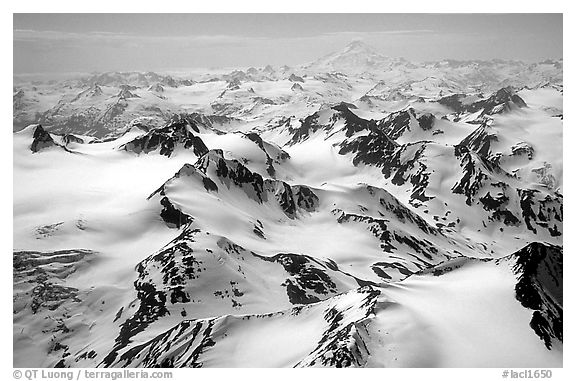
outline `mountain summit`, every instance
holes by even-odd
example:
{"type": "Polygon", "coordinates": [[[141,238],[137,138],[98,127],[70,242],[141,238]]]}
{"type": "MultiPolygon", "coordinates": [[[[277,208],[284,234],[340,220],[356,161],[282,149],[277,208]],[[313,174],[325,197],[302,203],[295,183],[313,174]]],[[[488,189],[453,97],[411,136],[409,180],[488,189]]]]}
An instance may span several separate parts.
{"type": "Polygon", "coordinates": [[[347,45],[343,51],[346,52],[358,53],[362,53],[379,54],[374,51],[372,47],[360,40],[354,40],[347,45]]]}
{"type": "Polygon", "coordinates": [[[372,47],[361,41],[355,40],[348,44],[343,50],[329,54],[315,61],[306,67],[309,69],[317,71],[331,72],[335,71],[350,74],[356,74],[364,72],[368,72],[381,67],[386,66],[391,62],[389,58],[375,51],[372,47]]]}

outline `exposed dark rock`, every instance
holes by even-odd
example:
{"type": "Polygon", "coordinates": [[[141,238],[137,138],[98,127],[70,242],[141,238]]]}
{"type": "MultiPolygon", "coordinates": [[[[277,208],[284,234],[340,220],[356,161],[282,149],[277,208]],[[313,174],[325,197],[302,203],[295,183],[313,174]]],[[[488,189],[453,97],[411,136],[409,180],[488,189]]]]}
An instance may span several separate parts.
{"type": "Polygon", "coordinates": [[[509,201],[509,197],[504,193],[505,187],[502,192],[494,196],[489,192],[484,196],[478,199],[482,204],[484,209],[488,211],[492,211],[492,216],[489,218],[492,220],[498,220],[503,221],[504,225],[515,226],[519,226],[520,221],[516,215],[511,211],[506,208],[509,201]]]}
{"type": "Polygon", "coordinates": [[[52,311],[56,310],[65,303],[75,303],[80,302],[79,295],[79,289],[66,286],[64,281],[68,276],[76,271],[93,258],[96,253],[89,250],[77,249],[50,252],[28,251],[14,251],[13,256],[14,285],[23,282],[34,285],[30,294],[19,293],[15,292],[14,301],[22,298],[31,299],[23,305],[29,306],[33,315],[44,309],[52,311]]]}
{"type": "Polygon", "coordinates": [[[48,132],[44,130],[41,125],[37,125],[34,131],[32,144],[31,144],[30,148],[32,152],[38,152],[42,149],[58,145],[54,141],[51,136],[48,132]]]}
{"type": "MultiPolygon", "coordinates": [[[[457,145],[455,148],[455,156],[460,159],[460,163],[463,173],[462,177],[452,188],[452,192],[456,194],[463,194],[466,198],[466,204],[471,205],[474,197],[484,184],[488,177],[488,176],[482,169],[482,165],[479,164],[479,159],[473,155],[467,147],[462,145],[457,145]]],[[[484,165],[491,166],[488,162],[483,162],[484,165]]]]}
{"type": "Polygon", "coordinates": [[[290,301],[293,304],[307,304],[317,302],[321,300],[317,295],[325,295],[337,293],[336,285],[326,272],[322,270],[323,265],[313,258],[297,254],[277,254],[270,258],[262,257],[259,258],[269,261],[279,263],[291,277],[286,279],[282,286],[286,287],[286,291],[290,301]]]}
{"type": "Polygon", "coordinates": [[[438,100],[438,103],[447,107],[458,113],[465,111],[465,105],[464,105],[461,100],[466,96],[463,94],[452,94],[454,95],[447,96],[442,98],[438,100]]]}
{"type": "Polygon", "coordinates": [[[218,182],[222,183],[229,188],[233,185],[244,191],[248,197],[259,203],[266,202],[273,199],[277,200],[280,206],[286,215],[291,218],[295,218],[298,209],[310,212],[315,210],[319,204],[318,198],[310,188],[304,186],[296,185],[292,186],[282,181],[271,179],[263,179],[259,173],[251,171],[237,160],[229,160],[224,158],[222,150],[212,150],[206,155],[200,158],[194,167],[198,171],[215,186],[216,182],[206,176],[212,176],[218,182]]]}
{"type": "Polygon", "coordinates": [[[156,83],[156,84],[149,87],[148,90],[149,91],[155,92],[158,93],[162,93],[164,92],[164,88],[158,83],[156,83]]]}
{"type": "Polygon", "coordinates": [[[294,91],[304,91],[304,89],[299,83],[295,83],[291,86],[291,90],[294,91]]]}
{"type": "Polygon", "coordinates": [[[543,196],[541,191],[533,189],[516,189],[518,195],[520,199],[520,205],[522,216],[528,229],[537,234],[537,226],[542,226],[548,229],[551,235],[556,236],[561,235],[557,227],[557,222],[560,226],[563,220],[562,195],[556,193],[553,198],[551,195],[543,196]]]}
{"type": "Polygon", "coordinates": [[[266,239],[265,235],[263,231],[263,226],[261,221],[257,220],[257,222],[258,223],[254,224],[253,232],[259,237],[263,239],[266,239]]]}
{"type": "MultiPolygon", "coordinates": [[[[120,351],[130,344],[132,337],[146,329],[150,324],[169,313],[166,305],[168,301],[167,292],[157,287],[167,284],[175,286],[185,283],[184,279],[194,279],[201,263],[194,258],[192,248],[178,243],[186,240],[193,242],[193,237],[199,230],[190,230],[184,229],[181,234],[159,253],[151,256],[139,263],[136,269],[138,273],[138,278],[134,283],[139,304],[138,310],[122,324],[119,334],[115,340],[115,346],[102,361],[102,365],[107,367],[116,362],[120,351]],[[156,285],[149,277],[149,272],[154,263],[159,263],[163,268],[163,285],[156,285]],[[180,264],[176,264],[176,254],[181,257],[180,264]]],[[[188,296],[178,287],[172,287],[170,294],[170,300],[172,304],[188,300],[188,296]]],[[[126,361],[127,357],[123,356],[119,359],[126,361]]]]}
{"type": "Polygon", "coordinates": [[[499,90],[487,98],[471,103],[463,103],[462,101],[466,96],[463,94],[457,94],[442,98],[437,102],[448,107],[449,107],[459,114],[464,113],[473,113],[481,111],[479,116],[492,115],[509,111],[516,107],[521,108],[527,107],[527,106],[523,99],[515,93],[515,92],[510,86],[499,90]]]}
{"type": "Polygon", "coordinates": [[[163,207],[164,207],[160,214],[160,215],[169,227],[181,228],[180,227],[187,224],[193,220],[190,216],[183,213],[173,205],[167,197],[163,197],[160,202],[163,207]]]}
{"type": "Polygon", "coordinates": [[[372,131],[367,135],[363,135],[351,141],[345,141],[340,144],[340,148],[339,154],[354,153],[353,164],[358,165],[359,163],[376,166],[382,169],[383,175],[387,178],[391,178],[394,185],[403,186],[408,180],[412,185],[411,204],[418,205],[431,199],[432,197],[426,195],[425,192],[428,186],[430,173],[427,171],[427,167],[420,159],[423,155],[426,148],[426,142],[422,142],[400,145],[392,140],[384,133],[376,131],[372,131]]]}
{"type": "Polygon", "coordinates": [[[523,306],[534,311],[530,326],[545,344],[547,348],[551,349],[555,340],[563,341],[563,256],[561,247],[535,242],[514,253],[511,257],[515,262],[514,271],[519,277],[515,289],[517,298],[523,306]]]}
{"type": "Polygon", "coordinates": [[[289,78],[289,81],[293,82],[297,82],[304,83],[304,79],[303,78],[298,76],[294,74],[291,74],[289,78]]]}
{"type": "Polygon", "coordinates": [[[385,118],[378,122],[378,129],[391,139],[395,141],[403,135],[406,131],[410,130],[410,124],[411,118],[416,118],[414,110],[411,107],[410,109],[393,113],[385,118]]]}
{"type": "Polygon", "coordinates": [[[534,155],[534,149],[532,146],[525,142],[520,142],[511,147],[512,155],[515,156],[525,156],[529,159],[527,160],[532,160],[532,159],[534,155]]]}
{"type": "Polygon", "coordinates": [[[202,179],[204,187],[207,191],[212,191],[217,192],[218,190],[218,188],[216,184],[208,177],[203,177],[202,179]]]}
{"type": "Polygon", "coordinates": [[[485,158],[489,158],[491,153],[490,147],[493,141],[498,141],[498,136],[490,131],[490,126],[483,124],[482,125],[465,138],[460,144],[462,146],[466,146],[471,150],[477,153],[485,158]]]}
{"type": "Polygon", "coordinates": [[[240,89],[241,82],[240,79],[236,78],[234,78],[228,82],[227,87],[228,90],[236,90],[240,89]]]}
{"type": "Polygon", "coordinates": [[[64,143],[67,145],[71,143],[84,144],[84,140],[72,134],[67,134],[62,137],[64,143]]]}
{"type": "Polygon", "coordinates": [[[398,147],[398,144],[392,140],[385,134],[373,131],[367,135],[364,135],[350,141],[345,141],[341,143],[341,149],[339,150],[339,154],[344,155],[350,153],[354,153],[353,162],[354,165],[363,164],[380,166],[385,164],[387,157],[391,156],[398,147]]]}
{"type": "Polygon", "coordinates": [[[267,173],[274,179],[276,175],[276,170],[274,166],[274,160],[284,161],[290,157],[289,154],[278,147],[275,147],[279,153],[275,159],[271,157],[270,153],[272,145],[270,143],[264,142],[262,138],[256,133],[252,132],[245,135],[248,139],[252,141],[265,153],[266,157],[267,173]]]}
{"type": "Polygon", "coordinates": [[[159,149],[159,154],[170,157],[174,152],[177,147],[182,147],[185,149],[192,149],[196,156],[201,156],[209,151],[199,136],[195,136],[193,131],[199,132],[198,128],[193,120],[184,115],[175,115],[166,126],[161,128],[152,130],[145,134],[121,146],[121,148],[139,154],[143,152],[148,153],[159,149]]]}
{"type": "Polygon", "coordinates": [[[289,126],[289,132],[293,135],[288,145],[293,145],[297,143],[305,140],[313,133],[323,127],[318,124],[319,113],[315,113],[300,121],[300,127],[296,129],[289,126]]]}
{"type": "Polygon", "coordinates": [[[139,98],[141,97],[131,91],[137,90],[135,86],[125,85],[121,85],[120,87],[120,91],[117,95],[118,98],[123,100],[135,98],[139,98]]]}
{"type": "MultiPolygon", "coordinates": [[[[333,110],[340,111],[337,115],[345,120],[345,133],[346,137],[350,137],[359,132],[367,130],[370,131],[376,128],[376,122],[372,120],[367,120],[359,117],[350,110],[350,104],[348,103],[342,102],[337,105],[332,107],[333,110]]],[[[351,108],[356,108],[353,104],[351,108]]]]}
{"type": "Polygon", "coordinates": [[[359,294],[366,295],[359,310],[363,313],[357,318],[345,324],[346,318],[346,312],[336,308],[331,308],[324,314],[324,318],[327,322],[328,326],[314,351],[299,363],[297,366],[310,366],[319,365],[327,367],[343,368],[352,366],[361,367],[365,365],[370,354],[366,343],[368,334],[365,325],[369,317],[374,315],[377,302],[377,297],[381,293],[368,285],[357,290],[359,294]]]}
{"type": "Polygon", "coordinates": [[[426,113],[417,118],[417,119],[421,128],[424,130],[428,130],[432,129],[435,123],[436,118],[433,114],[429,113],[426,113]]]}

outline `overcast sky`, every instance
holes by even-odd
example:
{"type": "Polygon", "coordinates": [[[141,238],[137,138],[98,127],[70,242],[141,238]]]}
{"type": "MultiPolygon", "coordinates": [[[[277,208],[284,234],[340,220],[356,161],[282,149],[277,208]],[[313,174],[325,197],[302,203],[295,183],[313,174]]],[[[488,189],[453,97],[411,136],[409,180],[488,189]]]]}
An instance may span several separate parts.
{"type": "Polygon", "coordinates": [[[384,55],[396,57],[401,56],[414,61],[440,60],[445,58],[462,59],[488,59],[497,58],[530,61],[562,57],[562,14],[557,14],[14,14],[14,73],[48,73],[147,70],[175,70],[198,67],[240,67],[305,63],[342,48],[354,40],[362,40],[384,55]]]}

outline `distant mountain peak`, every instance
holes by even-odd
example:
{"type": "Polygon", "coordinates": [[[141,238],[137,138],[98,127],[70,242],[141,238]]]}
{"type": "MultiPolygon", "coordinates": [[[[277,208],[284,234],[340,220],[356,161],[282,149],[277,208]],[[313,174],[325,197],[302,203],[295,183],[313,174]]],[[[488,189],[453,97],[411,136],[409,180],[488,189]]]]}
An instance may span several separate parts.
{"type": "Polygon", "coordinates": [[[365,51],[374,52],[373,48],[361,40],[353,40],[346,46],[345,51],[365,51]]]}
{"type": "Polygon", "coordinates": [[[332,72],[336,71],[346,73],[359,73],[372,70],[378,67],[387,65],[390,61],[389,58],[377,52],[371,47],[362,41],[356,40],[349,43],[344,49],[327,55],[317,60],[308,66],[308,68],[317,71],[332,72]]]}
{"type": "Polygon", "coordinates": [[[332,54],[342,57],[349,55],[356,55],[366,57],[372,57],[380,59],[387,59],[387,57],[383,55],[378,52],[371,46],[360,40],[355,40],[351,42],[342,50],[332,54]]]}

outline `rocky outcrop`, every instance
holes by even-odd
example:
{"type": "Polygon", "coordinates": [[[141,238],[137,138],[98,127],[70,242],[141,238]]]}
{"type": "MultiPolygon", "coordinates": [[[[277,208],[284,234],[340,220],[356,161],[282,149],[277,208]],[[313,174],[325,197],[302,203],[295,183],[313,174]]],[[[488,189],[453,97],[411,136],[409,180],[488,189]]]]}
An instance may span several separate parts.
{"type": "Polygon", "coordinates": [[[291,74],[289,78],[288,77],[289,81],[293,82],[297,82],[304,83],[304,79],[301,77],[294,74],[291,74]]]}
{"type": "Polygon", "coordinates": [[[51,136],[41,125],[37,125],[34,130],[32,143],[30,147],[31,151],[35,153],[43,149],[57,145],[51,136]]]}
{"type": "Polygon", "coordinates": [[[154,129],[143,135],[121,146],[120,148],[137,154],[154,152],[158,151],[159,154],[169,157],[173,155],[177,148],[187,149],[191,149],[196,156],[200,156],[208,152],[208,150],[201,138],[195,135],[194,132],[198,133],[199,131],[194,121],[184,115],[175,115],[163,128],[154,129]]]}
{"type": "Polygon", "coordinates": [[[510,260],[514,261],[514,270],[519,282],[515,285],[516,299],[525,307],[534,311],[529,325],[550,350],[556,341],[563,342],[563,255],[562,248],[557,246],[535,242],[523,248],[510,256],[510,260]]]}

